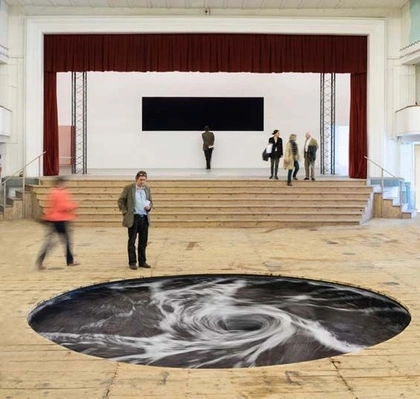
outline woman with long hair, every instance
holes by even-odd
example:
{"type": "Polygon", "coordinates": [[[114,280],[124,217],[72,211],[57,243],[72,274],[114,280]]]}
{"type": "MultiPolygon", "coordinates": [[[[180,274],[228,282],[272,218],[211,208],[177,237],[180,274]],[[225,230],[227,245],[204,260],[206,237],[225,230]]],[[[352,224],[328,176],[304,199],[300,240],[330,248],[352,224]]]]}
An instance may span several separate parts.
{"type": "Polygon", "coordinates": [[[296,142],[296,134],[291,134],[288,142],[286,146],[285,154],[284,159],[284,169],[288,169],[287,182],[287,186],[292,186],[291,180],[298,180],[297,175],[299,168],[299,153],[298,146],[296,142]]]}

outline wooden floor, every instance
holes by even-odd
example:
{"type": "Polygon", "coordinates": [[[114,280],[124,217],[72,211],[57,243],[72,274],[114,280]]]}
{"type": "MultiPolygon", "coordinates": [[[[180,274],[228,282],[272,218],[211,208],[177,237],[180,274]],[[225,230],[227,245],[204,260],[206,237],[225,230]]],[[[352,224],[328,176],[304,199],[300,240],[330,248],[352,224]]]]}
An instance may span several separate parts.
{"type": "Polygon", "coordinates": [[[32,268],[43,238],[43,225],[26,220],[0,221],[0,398],[63,398],[222,399],[368,399],[420,398],[420,218],[411,220],[373,220],[361,226],[308,229],[151,229],[147,258],[153,269],[130,270],[126,263],[126,228],[77,227],[74,233],[75,254],[80,266],[71,269],[65,266],[61,247],[57,247],[45,263],[47,270],[40,272],[32,268]],[[38,335],[27,324],[28,313],[40,302],[74,288],[111,280],[164,275],[194,274],[197,273],[250,273],[305,277],[343,283],[368,288],[394,298],[407,307],[412,315],[412,322],[401,334],[388,341],[358,353],[302,363],[250,369],[214,370],[188,370],[129,365],[83,355],[59,346],[38,335]]]}

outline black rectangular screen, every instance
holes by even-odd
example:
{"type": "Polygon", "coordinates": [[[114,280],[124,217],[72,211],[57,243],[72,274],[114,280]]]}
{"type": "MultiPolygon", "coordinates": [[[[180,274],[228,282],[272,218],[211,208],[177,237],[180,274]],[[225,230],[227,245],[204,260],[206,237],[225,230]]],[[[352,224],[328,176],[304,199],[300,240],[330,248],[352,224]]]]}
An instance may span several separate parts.
{"type": "Polygon", "coordinates": [[[264,99],[261,97],[142,97],[142,131],[192,131],[203,130],[204,126],[209,126],[211,130],[218,131],[264,131],[264,99]]]}

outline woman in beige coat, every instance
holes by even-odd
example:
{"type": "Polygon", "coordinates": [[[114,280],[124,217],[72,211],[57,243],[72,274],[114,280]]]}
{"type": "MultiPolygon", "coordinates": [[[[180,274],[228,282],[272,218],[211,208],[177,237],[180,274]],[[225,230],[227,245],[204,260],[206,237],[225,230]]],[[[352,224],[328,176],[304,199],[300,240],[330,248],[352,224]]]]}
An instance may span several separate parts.
{"type": "Polygon", "coordinates": [[[294,180],[298,180],[297,175],[299,168],[299,152],[298,147],[296,141],[296,134],[291,134],[288,142],[286,146],[283,164],[284,168],[288,170],[287,183],[288,186],[292,186],[291,179],[292,181],[292,175],[294,180]]]}

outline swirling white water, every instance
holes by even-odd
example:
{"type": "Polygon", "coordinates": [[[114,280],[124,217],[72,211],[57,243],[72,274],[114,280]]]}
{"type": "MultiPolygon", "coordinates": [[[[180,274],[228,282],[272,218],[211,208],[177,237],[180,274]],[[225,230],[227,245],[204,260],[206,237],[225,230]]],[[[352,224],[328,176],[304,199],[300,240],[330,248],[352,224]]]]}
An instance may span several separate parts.
{"type": "Polygon", "coordinates": [[[360,350],[395,336],[407,326],[410,320],[409,313],[394,301],[366,290],[320,282],[272,277],[239,275],[235,276],[187,276],[123,281],[89,287],[65,294],[43,304],[32,312],[29,318],[30,325],[43,336],[75,351],[129,363],[190,368],[211,368],[250,367],[306,361],[360,350]]]}

